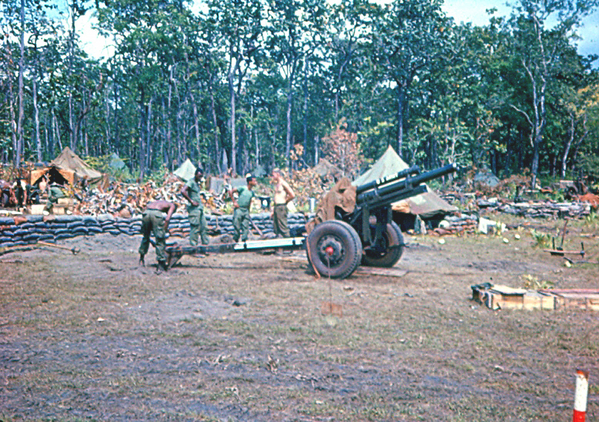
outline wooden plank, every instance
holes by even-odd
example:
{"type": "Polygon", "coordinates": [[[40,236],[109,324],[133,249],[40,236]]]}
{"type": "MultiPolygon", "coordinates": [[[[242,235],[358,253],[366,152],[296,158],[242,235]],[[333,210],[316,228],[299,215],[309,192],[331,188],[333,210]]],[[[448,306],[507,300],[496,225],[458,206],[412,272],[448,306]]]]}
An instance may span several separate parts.
{"type": "MultiPolygon", "coordinates": [[[[381,276],[398,277],[402,277],[406,275],[409,271],[398,268],[388,268],[366,267],[360,267],[353,273],[356,275],[374,275],[381,276]]],[[[279,260],[291,262],[307,262],[307,259],[305,257],[293,256],[277,256],[279,260]]]]}
{"type": "Polygon", "coordinates": [[[515,288],[503,285],[493,285],[492,290],[497,292],[503,295],[523,295],[527,293],[528,291],[527,289],[515,288]]]}
{"type": "Polygon", "coordinates": [[[540,292],[560,295],[561,294],[577,293],[580,294],[599,294],[599,289],[541,289],[540,292]]]}
{"type": "Polygon", "coordinates": [[[599,300],[599,294],[593,294],[573,293],[563,293],[556,296],[571,299],[586,299],[584,298],[591,300],[599,300]]]}
{"type": "Polygon", "coordinates": [[[395,277],[402,277],[406,275],[408,271],[398,268],[389,268],[367,267],[358,267],[354,274],[361,275],[373,275],[395,277]]]}

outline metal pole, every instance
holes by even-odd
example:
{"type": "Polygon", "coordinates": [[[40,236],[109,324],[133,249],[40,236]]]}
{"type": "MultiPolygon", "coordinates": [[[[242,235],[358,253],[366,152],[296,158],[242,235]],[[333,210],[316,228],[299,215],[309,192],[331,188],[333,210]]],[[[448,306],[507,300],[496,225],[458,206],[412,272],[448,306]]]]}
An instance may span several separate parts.
{"type": "Polygon", "coordinates": [[[586,414],[587,403],[588,389],[588,385],[589,371],[577,370],[576,375],[575,397],[573,417],[573,422],[585,422],[586,414]]]}

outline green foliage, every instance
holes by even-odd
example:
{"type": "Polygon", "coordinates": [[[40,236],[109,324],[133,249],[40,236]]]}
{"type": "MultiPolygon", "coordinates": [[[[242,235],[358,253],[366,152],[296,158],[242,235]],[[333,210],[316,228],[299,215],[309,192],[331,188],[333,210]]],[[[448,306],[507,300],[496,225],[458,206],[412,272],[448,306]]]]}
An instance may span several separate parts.
{"type": "Polygon", "coordinates": [[[130,183],[135,181],[135,179],[125,164],[123,159],[123,167],[116,166],[113,154],[109,154],[97,157],[88,157],[84,160],[90,167],[103,173],[108,174],[113,178],[119,181],[130,183]]]}
{"type": "Polygon", "coordinates": [[[592,210],[590,214],[589,215],[585,217],[585,225],[591,228],[596,230],[599,226],[599,214],[596,210],[592,210]]]}
{"type": "Polygon", "coordinates": [[[158,186],[162,186],[167,178],[171,173],[168,168],[164,165],[162,165],[156,170],[149,174],[144,177],[144,182],[152,181],[156,183],[158,186]]]}
{"type": "MultiPolygon", "coordinates": [[[[452,161],[463,167],[490,168],[499,176],[531,168],[534,174],[561,174],[563,166],[570,175],[587,175],[591,184],[599,180],[599,74],[589,59],[578,55],[571,35],[583,18],[595,8],[599,0],[548,2],[524,0],[515,5],[510,19],[492,17],[488,25],[456,24],[443,13],[441,1],[341,2],[312,1],[210,0],[196,13],[189,3],[172,0],[100,0],[84,9],[76,3],[68,3],[75,13],[71,24],[79,31],[81,14],[96,13],[101,33],[114,41],[115,49],[100,61],[90,59],[82,49],[81,40],[55,19],[49,3],[26,3],[23,100],[18,99],[21,21],[13,2],[0,3],[0,19],[7,35],[0,64],[6,76],[0,84],[0,161],[15,161],[17,154],[30,160],[50,160],[67,144],[83,156],[102,158],[114,150],[143,178],[181,163],[187,157],[202,164],[209,173],[226,172],[225,164],[241,175],[260,165],[266,168],[289,165],[296,144],[302,145],[302,156],[294,158],[294,165],[313,165],[323,154],[323,140],[330,128],[343,119],[348,133],[357,134],[364,162],[377,158],[391,144],[406,161],[430,169],[452,161]],[[23,104],[23,125],[18,125],[19,104],[23,104]]],[[[131,175],[110,171],[116,178],[136,179],[131,175]]]]}
{"type": "Polygon", "coordinates": [[[523,288],[531,290],[552,289],[556,285],[550,281],[540,280],[539,278],[529,274],[526,274],[521,277],[523,284],[523,288]]]}
{"type": "Polygon", "coordinates": [[[592,155],[588,156],[586,155],[581,157],[579,163],[579,168],[582,173],[588,176],[593,180],[599,181],[599,155],[592,155]]]}
{"type": "Polygon", "coordinates": [[[552,236],[549,234],[540,232],[535,230],[536,229],[531,229],[530,233],[534,243],[533,242],[533,247],[542,248],[546,248],[551,246],[552,236]]]}

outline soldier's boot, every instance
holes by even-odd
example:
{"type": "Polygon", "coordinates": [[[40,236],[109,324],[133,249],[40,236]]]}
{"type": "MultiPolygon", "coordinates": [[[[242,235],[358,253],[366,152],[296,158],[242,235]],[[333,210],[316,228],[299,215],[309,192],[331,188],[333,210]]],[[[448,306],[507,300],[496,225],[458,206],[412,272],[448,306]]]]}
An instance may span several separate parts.
{"type": "Polygon", "coordinates": [[[168,269],[166,261],[158,261],[158,264],[155,273],[158,274],[162,274],[162,273],[167,271],[168,269]]]}

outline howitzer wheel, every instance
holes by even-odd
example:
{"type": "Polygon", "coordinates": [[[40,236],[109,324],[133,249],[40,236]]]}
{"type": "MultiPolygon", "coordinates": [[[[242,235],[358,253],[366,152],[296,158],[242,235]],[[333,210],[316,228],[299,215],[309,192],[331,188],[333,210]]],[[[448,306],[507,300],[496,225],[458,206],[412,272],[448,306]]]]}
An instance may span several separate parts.
{"type": "Polygon", "coordinates": [[[355,229],[345,222],[336,220],[329,220],[321,223],[317,225],[307,238],[307,253],[309,261],[322,276],[334,278],[345,278],[351,275],[356,269],[360,263],[363,251],[361,241],[355,229]]]}
{"type": "MultiPolygon", "coordinates": [[[[400,227],[395,222],[387,223],[387,229],[383,236],[385,244],[381,250],[366,250],[362,259],[362,264],[366,266],[379,267],[384,267],[389,268],[394,266],[400,259],[402,255],[404,247],[404,242],[400,227]]],[[[372,234],[374,237],[374,232],[372,234]]]]}

